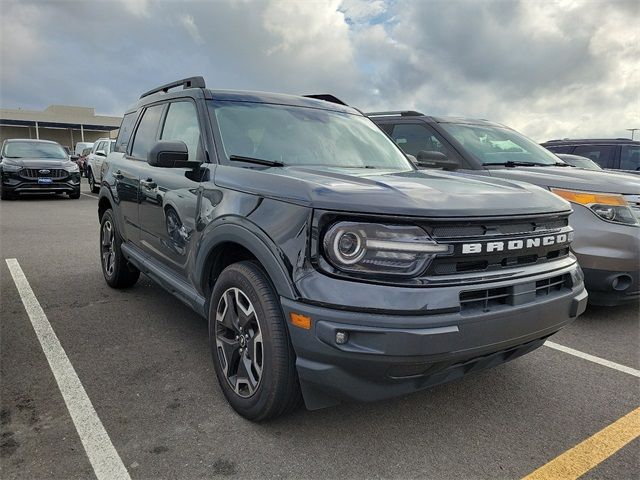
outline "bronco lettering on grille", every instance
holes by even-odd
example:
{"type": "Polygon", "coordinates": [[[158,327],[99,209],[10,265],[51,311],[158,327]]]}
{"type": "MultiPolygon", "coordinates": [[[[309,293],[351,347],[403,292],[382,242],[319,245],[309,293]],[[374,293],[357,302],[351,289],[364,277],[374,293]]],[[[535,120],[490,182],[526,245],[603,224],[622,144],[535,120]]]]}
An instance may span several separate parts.
{"type": "Polygon", "coordinates": [[[496,241],[472,243],[468,243],[462,244],[462,254],[473,254],[520,250],[534,248],[542,246],[560,245],[572,241],[572,233],[563,233],[561,234],[524,239],[504,241],[496,241]]]}

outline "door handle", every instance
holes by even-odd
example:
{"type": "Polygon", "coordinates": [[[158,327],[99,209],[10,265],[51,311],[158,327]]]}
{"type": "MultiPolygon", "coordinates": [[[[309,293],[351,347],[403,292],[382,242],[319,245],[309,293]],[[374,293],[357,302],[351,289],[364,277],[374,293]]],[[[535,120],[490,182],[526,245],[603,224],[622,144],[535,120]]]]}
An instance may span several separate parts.
{"type": "Polygon", "coordinates": [[[142,186],[148,189],[154,189],[158,186],[157,185],[151,178],[149,178],[145,180],[141,180],[140,183],[142,186]]]}
{"type": "Polygon", "coordinates": [[[113,174],[114,178],[119,179],[119,180],[123,178],[124,178],[124,176],[120,170],[118,170],[113,174]]]}

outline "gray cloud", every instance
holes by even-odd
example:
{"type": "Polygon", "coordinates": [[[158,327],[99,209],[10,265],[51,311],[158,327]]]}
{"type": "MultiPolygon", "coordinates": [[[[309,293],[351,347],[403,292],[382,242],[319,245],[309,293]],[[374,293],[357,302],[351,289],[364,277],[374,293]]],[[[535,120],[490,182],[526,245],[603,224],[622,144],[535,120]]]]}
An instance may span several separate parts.
{"type": "Polygon", "coordinates": [[[162,82],[202,73],[211,87],[266,90],[294,93],[330,92],[363,109],[416,108],[432,113],[482,117],[508,124],[539,140],[555,137],[587,135],[622,136],[625,128],[640,126],[639,78],[640,8],[635,1],[604,2],[561,0],[555,2],[509,1],[433,1],[329,0],[321,2],[261,1],[172,2],[144,0],[79,2],[75,1],[34,2],[3,0],[1,7],[0,98],[3,107],[42,108],[52,103],[92,105],[102,114],[120,114],[142,91],[162,82]]]}

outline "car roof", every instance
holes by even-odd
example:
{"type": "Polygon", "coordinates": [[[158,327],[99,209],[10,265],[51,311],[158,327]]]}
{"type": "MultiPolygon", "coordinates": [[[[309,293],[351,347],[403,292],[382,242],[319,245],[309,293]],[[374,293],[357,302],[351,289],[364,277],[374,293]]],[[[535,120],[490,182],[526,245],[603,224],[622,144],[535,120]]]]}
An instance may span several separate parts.
{"type": "Polygon", "coordinates": [[[4,141],[8,143],[17,142],[23,142],[42,143],[55,144],[60,145],[58,142],[47,140],[34,139],[24,138],[11,138],[13,139],[8,139],[4,141]]]}
{"type": "Polygon", "coordinates": [[[382,112],[366,113],[364,114],[375,120],[390,119],[396,119],[401,118],[406,120],[413,119],[418,119],[430,123],[452,123],[474,125],[491,126],[504,128],[508,128],[501,124],[484,119],[477,119],[452,116],[436,116],[424,114],[414,111],[400,111],[382,112]]]}
{"type": "Polygon", "coordinates": [[[126,113],[130,113],[138,109],[147,105],[162,101],[186,97],[211,99],[209,100],[244,102],[305,107],[352,114],[362,116],[361,112],[354,108],[324,100],[297,95],[256,91],[205,89],[196,87],[167,92],[158,92],[142,97],[135,105],[128,109],[126,113]]]}
{"type": "Polygon", "coordinates": [[[590,144],[629,144],[640,145],[640,141],[622,138],[610,138],[608,139],[562,139],[550,140],[542,144],[544,145],[548,144],[559,145],[567,145],[590,144]]]}

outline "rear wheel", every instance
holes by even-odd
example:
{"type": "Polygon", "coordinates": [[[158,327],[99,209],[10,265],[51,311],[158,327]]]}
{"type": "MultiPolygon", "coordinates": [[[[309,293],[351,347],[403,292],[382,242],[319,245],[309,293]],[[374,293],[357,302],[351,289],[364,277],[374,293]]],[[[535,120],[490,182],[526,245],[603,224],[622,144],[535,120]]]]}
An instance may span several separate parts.
{"type": "Polygon", "coordinates": [[[99,189],[96,183],[95,179],[91,170],[89,168],[88,173],[88,179],[89,185],[91,192],[96,193],[98,193],[99,189]]]}
{"type": "Polygon", "coordinates": [[[225,396],[235,411],[249,420],[261,421],[287,413],[299,405],[301,396],[295,365],[295,357],[277,296],[267,276],[260,266],[254,262],[244,261],[228,266],[219,277],[212,292],[209,315],[209,340],[217,377],[225,396]]]}
{"type": "Polygon", "coordinates": [[[140,274],[139,270],[127,262],[122,253],[121,248],[122,241],[114,222],[112,210],[108,209],[104,213],[101,220],[100,241],[101,264],[104,277],[108,285],[117,289],[130,287],[134,285],[138,279],[140,274]]]}

